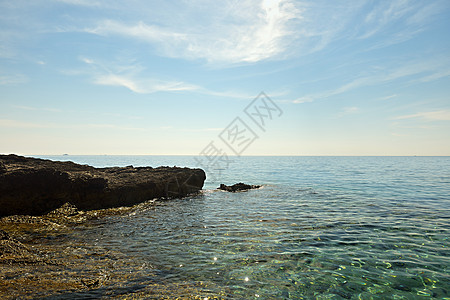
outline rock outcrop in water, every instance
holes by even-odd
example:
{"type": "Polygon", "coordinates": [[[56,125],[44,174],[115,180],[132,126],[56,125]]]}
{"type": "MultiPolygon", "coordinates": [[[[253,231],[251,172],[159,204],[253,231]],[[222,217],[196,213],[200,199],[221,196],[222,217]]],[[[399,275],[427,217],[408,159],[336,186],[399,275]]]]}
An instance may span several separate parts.
{"type": "Polygon", "coordinates": [[[251,189],[256,189],[262,187],[259,185],[250,185],[240,182],[242,183],[237,183],[233,185],[229,186],[222,184],[218,187],[218,189],[230,192],[245,191],[251,189]]]}
{"type": "Polygon", "coordinates": [[[47,213],[59,207],[68,202],[83,210],[91,210],[123,206],[128,206],[156,198],[173,198],[182,197],[201,190],[206,176],[204,170],[174,167],[122,167],[96,168],[86,165],[81,165],[71,162],[62,162],[24,157],[15,155],[0,155],[0,216],[15,215],[39,215],[47,213]]]}

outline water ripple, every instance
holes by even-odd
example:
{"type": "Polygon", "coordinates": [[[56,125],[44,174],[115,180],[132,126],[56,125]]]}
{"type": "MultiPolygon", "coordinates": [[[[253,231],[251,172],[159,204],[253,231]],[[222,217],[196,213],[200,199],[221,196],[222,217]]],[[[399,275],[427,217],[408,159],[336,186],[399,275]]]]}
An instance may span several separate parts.
{"type": "Polygon", "coordinates": [[[214,297],[222,299],[414,299],[421,297],[432,299],[450,299],[450,251],[449,158],[246,158],[234,169],[223,171],[224,182],[250,178],[257,180],[254,184],[265,184],[263,189],[239,193],[228,193],[215,191],[216,182],[207,182],[207,190],[195,197],[169,201],[141,207],[126,215],[112,216],[94,225],[76,229],[70,239],[111,251],[119,252],[132,263],[122,266],[117,275],[132,272],[141,275],[121,284],[129,287],[128,293],[144,297],[150,296],[200,298],[214,297]],[[161,290],[156,284],[166,287],[161,290]]]}

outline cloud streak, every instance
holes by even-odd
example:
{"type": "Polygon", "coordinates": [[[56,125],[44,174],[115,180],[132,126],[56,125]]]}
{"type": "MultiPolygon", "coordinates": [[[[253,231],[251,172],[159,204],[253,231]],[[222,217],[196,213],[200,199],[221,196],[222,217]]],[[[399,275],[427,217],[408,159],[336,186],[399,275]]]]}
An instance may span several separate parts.
{"type": "Polygon", "coordinates": [[[65,125],[53,123],[43,123],[45,122],[40,123],[30,122],[18,120],[8,119],[0,119],[0,127],[6,128],[25,129],[101,129],[122,130],[137,131],[141,131],[152,130],[150,129],[124,126],[112,124],[81,124],[65,125]]]}
{"type": "MultiPolygon", "coordinates": [[[[436,59],[424,61],[412,61],[404,63],[400,66],[378,70],[375,74],[361,77],[355,79],[334,89],[318,93],[302,96],[290,102],[296,104],[311,102],[321,99],[327,98],[347,92],[361,87],[378,85],[387,83],[401,79],[406,79],[407,84],[411,84],[419,82],[427,82],[444,78],[450,76],[448,69],[450,66],[450,61],[441,57],[436,58],[436,59]]],[[[385,98],[387,99],[395,97],[395,95],[392,95],[385,98]]]]}
{"type": "Polygon", "coordinates": [[[85,64],[89,69],[82,71],[77,70],[65,71],[64,74],[89,76],[92,83],[98,85],[123,87],[135,93],[142,94],[149,94],[159,92],[192,92],[217,97],[249,100],[253,98],[253,94],[230,90],[226,91],[221,91],[213,90],[193,84],[174,80],[164,80],[148,77],[142,74],[144,70],[138,65],[134,65],[130,63],[123,64],[113,63],[106,64],[90,58],[80,56],[79,60],[85,64]]]}
{"type": "Polygon", "coordinates": [[[0,119],[0,127],[5,128],[13,128],[26,129],[47,128],[56,128],[56,125],[53,125],[53,126],[49,124],[39,123],[26,122],[22,121],[7,119],[0,119]]]}
{"type": "Polygon", "coordinates": [[[86,64],[90,68],[86,72],[91,78],[92,83],[98,85],[113,86],[124,87],[135,93],[143,94],[147,94],[159,92],[169,92],[192,91],[200,89],[199,87],[191,84],[185,83],[181,81],[171,81],[145,77],[140,74],[142,69],[140,66],[130,64],[126,65],[122,65],[111,63],[107,66],[107,65],[85,57],[81,57],[80,60],[86,64]]]}
{"type": "Polygon", "coordinates": [[[28,81],[28,79],[25,75],[21,74],[0,74],[0,85],[16,85],[24,83],[28,81]]]}
{"type": "Polygon", "coordinates": [[[117,86],[124,87],[136,93],[142,94],[146,94],[160,92],[172,92],[189,91],[193,91],[198,89],[198,87],[194,85],[190,85],[182,82],[170,81],[164,81],[153,79],[137,79],[132,76],[128,75],[105,74],[103,75],[96,75],[93,81],[94,84],[110,86],[117,86]]]}
{"type": "Polygon", "coordinates": [[[98,7],[102,6],[102,3],[98,1],[86,0],[55,0],[58,2],[67,4],[72,5],[79,6],[94,7],[98,7]]]}
{"type": "Polygon", "coordinates": [[[399,116],[394,118],[395,120],[416,119],[421,119],[427,121],[450,121],[450,110],[439,110],[437,111],[421,112],[414,114],[399,116]]]}
{"type": "Polygon", "coordinates": [[[190,23],[164,26],[151,24],[142,20],[138,22],[124,22],[108,19],[99,22],[97,26],[85,29],[85,31],[93,34],[107,36],[120,36],[140,40],[156,46],[162,56],[189,59],[205,59],[211,63],[252,63],[276,57],[284,53],[288,47],[292,32],[290,26],[290,22],[300,18],[299,11],[291,1],[285,0],[248,0],[243,2],[229,1],[222,3],[223,9],[217,10],[217,4],[212,2],[201,9],[207,19],[204,23],[192,19],[196,16],[193,10],[200,8],[194,3],[186,8],[193,17],[187,18],[190,23]]]}
{"type": "Polygon", "coordinates": [[[53,108],[40,108],[28,106],[18,105],[12,105],[13,108],[22,109],[20,110],[35,111],[43,111],[56,113],[63,112],[59,109],[53,108]]]}
{"type": "Polygon", "coordinates": [[[337,117],[340,118],[345,117],[343,116],[349,115],[356,114],[360,112],[360,109],[357,107],[344,107],[341,111],[341,112],[337,114],[337,117]]]}
{"type": "MultiPolygon", "coordinates": [[[[368,45],[376,48],[410,39],[422,31],[445,6],[447,2],[438,0],[429,2],[401,0],[383,2],[361,1],[341,1],[337,2],[321,1],[269,0],[226,0],[219,2],[198,0],[170,2],[166,1],[156,1],[150,2],[137,0],[125,5],[121,1],[87,0],[58,0],[50,1],[34,1],[32,5],[26,2],[3,5],[5,15],[14,16],[30,13],[38,7],[40,11],[49,11],[55,7],[55,3],[72,8],[74,12],[60,19],[65,23],[54,24],[51,19],[39,20],[33,19],[23,23],[21,19],[15,21],[0,31],[0,39],[8,39],[8,45],[17,40],[19,35],[16,29],[22,28],[21,33],[29,32],[20,39],[29,40],[30,36],[37,36],[44,32],[69,32],[80,31],[113,38],[118,36],[145,42],[161,56],[194,60],[201,59],[219,65],[251,63],[272,59],[282,59],[292,56],[304,55],[322,50],[337,40],[367,40],[377,36],[376,44],[368,45]],[[93,19],[84,14],[86,8],[97,14],[93,19]],[[74,15],[82,9],[83,17],[74,15]],[[389,31],[396,27],[395,33],[389,31]]],[[[0,45],[0,56],[12,55],[17,51],[11,46],[0,45]]]]}

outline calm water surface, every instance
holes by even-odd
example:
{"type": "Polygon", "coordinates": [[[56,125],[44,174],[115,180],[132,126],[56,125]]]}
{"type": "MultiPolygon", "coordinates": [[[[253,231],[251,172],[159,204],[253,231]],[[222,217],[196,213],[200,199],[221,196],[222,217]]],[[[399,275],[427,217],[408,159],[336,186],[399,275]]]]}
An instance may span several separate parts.
{"type": "MultiPolygon", "coordinates": [[[[123,278],[119,284],[92,290],[77,296],[90,297],[114,296],[159,298],[153,292],[151,286],[156,284],[168,287],[162,294],[166,297],[244,299],[450,299],[449,251],[450,211],[450,157],[237,157],[227,170],[221,170],[220,181],[207,180],[202,194],[183,199],[159,202],[155,205],[144,205],[131,213],[103,218],[76,228],[70,236],[62,237],[54,243],[80,243],[86,248],[96,248],[117,253],[131,263],[106,270],[112,276],[123,278]],[[264,186],[260,189],[237,193],[230,193],[214,190],[221,183],[232,184],[240,181],[264,186]],[[128,281],[129,273],[138,274],[128,281]]],[[[170,165],[197,167],[192,156],[60,156],[47,158],[75,161],[100,167],[118,165],[150,166],[170,165]]],[[[77,295],[68,293],[59,296],[66,299],[77,295]]]]}

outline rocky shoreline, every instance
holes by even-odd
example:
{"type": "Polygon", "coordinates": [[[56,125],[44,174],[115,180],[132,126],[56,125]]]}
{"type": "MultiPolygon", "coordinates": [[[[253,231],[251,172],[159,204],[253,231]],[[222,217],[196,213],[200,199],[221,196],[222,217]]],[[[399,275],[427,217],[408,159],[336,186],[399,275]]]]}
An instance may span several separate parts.
{"type": "MultiPolygon", "coordinates": [[[[68,203],[57,209],[47,214],[39,216],[19,215],[7,216],[0,218],[0,299],[30,299],[43,298],[52,294],[55,298],[66,293],[71,296],[60,296],[64,299],[69,299],[81,293],[119,285],[126,280],[117,275],[117,269],[126,268],[134,263],[130,257],[126,257],[121,253],[116,252],[98,247],[89,242],[74,236],[74,232],[85,226],[91,226],[107,218],[124,217],[136,211],[142,211],[157,205],[152,201],[148,201],[133,206],[86,211],[79,210],[74,206],[68,203]]],[[[152,270],[144,270],[145,274],[130,274],[128,279],[138,278],[149,274],[152,270]]]]}
{"type": "MultiPolygon", "coordinates": [[[[115,270],[127,268],[136,262],[122,254],[99,248],[83,240],[71,241],[74,229],[107,218],[124,216],[156,206],[154,199],[164,199],[179,198],[199,192],[202,188],[206,177],[203,170],[174,167],[124,167],[96,168],[71,162],[59,162],[12,155],[0,155],[0,298],[5,299],[32,299],[53,294],[65,298],[64,293],[68,295],[81,295],[85,291],[96,290],[111,297],[117,292],[108,286],[120,286],[125,279],[115,270]]],[[[142,271],[128,275],[131,281],[153,274],[151,268],[146,266],[142,271]]],[[[163,294],[167,287],[152,283],[152,289],[163,294]]]]}
{"type": "MultiPolygon", "coordinates": [[[[191,283],[161,283],[154,280],[159,274],[148,262],[139,262],[131,255],[98,246],[80,232],[89,228],[96,228],[104,222],[128,217],[163,204],[153,199],[167,199],[183,197],[201,191],[206,177],[203,170],[172,167],[124,167],[96,168],[71,162],[58,162],[12,155],[0,155],[0,298],[5,299],[68,299],[85,296],[102,298],[123,299],[130,293],[146,296],[151,295],[158,299],[163,298],[167,295],[196,295],[198,286],[191,283]],[[130,285],[130,282],[142,282],[139,286],[130,285]]],[[[239,183],[229,186],[222,184],[219,189],[230,192],[244,191],[261,187],[239,183]]]]}
{"type": "Polygon", "coordinates": [[[13,155],[0,155],[0,217],[11,215],[42,215],[58,208],[66,203],[70,203],[80,210],[92,210],[126,206],[130,206],[156,198],[176,198],[183,197],[201,190],[206,178],[205,172],[200,169],[196,169],[173,167],[118,167],[100,168],[68,162],[60,162],[13,155]]]}

